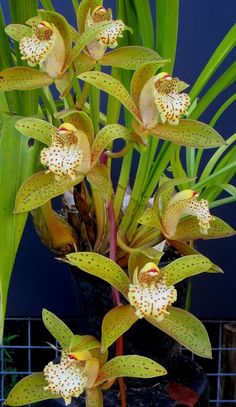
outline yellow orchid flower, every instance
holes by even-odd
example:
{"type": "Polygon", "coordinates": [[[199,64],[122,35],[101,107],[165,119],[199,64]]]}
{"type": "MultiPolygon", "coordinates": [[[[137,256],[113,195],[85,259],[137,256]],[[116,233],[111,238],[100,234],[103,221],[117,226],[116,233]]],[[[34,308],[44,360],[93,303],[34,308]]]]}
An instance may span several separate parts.
{"type": "Polygon", "coordinates": [[[63,123],[57,131],[52,130],[52,142],[50,146],[43,149],[40,156],[42,164],[48,167],[47,173],[52,172],[55,176],[56,180],[59,180],[70,177],[73,181],[80,174],[84,174],[89,171],[91,163],[91,155],[89,142],[85,133],[77,129],[71,123],[63,123]]]}
{"type": "Polygon", "coordinates": [[[52,78],[57,78],[61,74],[65,61],[65,56],[66,52],[65,48],[65,44],[61,34],[54,24],[45,21],[41,21],[37,26],[32,26],[33,33],[32,37],[23,37],[19,43],[19,47],[21,54],[21,58],[27,61],[30,66],[34,66],[38,64],[44,72],[45,72],[52,78]]]}
{"type": "Polygon", "coordinates": [[[138,272],[138,268],[136,268],[133,278],[133,284],[130,284],[128,293],[128,297],[131,305],[135,308],[135,313],[139,318],[148,317],[155,317],[158,322],[162,321],[165,314],[169,314],[167,309],[177,298],[177,292],[173,285],[167,287],[164,275],[154,262],[149,262],[138,272]]]}
{"type": "Polygon", "coordinates": [[[43,371],[47,386],[44,387],[44,390],[63,398],[65,402],[65,405],[69,405],[71,403],[72,397],[79,397],[84,391],[86,387],[87,382],[87,378],[85,374],[86,361],[79,361],[71,357],[69,350],[62,350],[61,354],[60,363],[54,364],[53,362],[49,362],[45,367],[43,371]]]}
{"type": "Polygon", "coordinates": [[[214,217],[210,213],[208,205],[208,201],[204,199],[198,200],[198,195],[195,191],[191,190],[183,190],[172,197],[169,203],[165,209],[163,213],[162,220],[162,224],[165,236],[171,239],[175,234],[180,219],[188,215],[197,217],[199,228],[199,233],[207,234],[210,227],[210,221],[214,220],[214,217]]]}
{"type": "Polygon", "coordinates": [[[185,93],[180,94],[181,88],[183,83],[177,78],[172,78],[167,72],[163,72],[149,79],[142,89],[139,100],[139,109],[144,128],[150,129],[154,128],[159,122],[163,123],[167,122],[172,125],[178,125],[180,117],[187,112],[190,102],[190,97],[185,93]]]}

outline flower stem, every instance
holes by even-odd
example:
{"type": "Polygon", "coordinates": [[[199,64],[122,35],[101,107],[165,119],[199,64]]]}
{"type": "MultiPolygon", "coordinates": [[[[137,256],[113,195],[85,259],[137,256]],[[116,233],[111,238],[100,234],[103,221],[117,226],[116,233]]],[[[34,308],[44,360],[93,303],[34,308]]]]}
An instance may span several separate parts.
{"type": "MultiPolygon", "coordinates": [[[[115,214],[112,200],[111,199],[108,205],[108,212],[110,223],[110,249],[109,256],[111,260],[116,261],[117,241],[117,227],[115,218],[115,214]]],[[[118,380],[120,389],[121,407],[126,407],[126,398],[125,385],[124,378],[119,378],[118,380]]],[[[123,355],[123,337],[121,336],[117,339],[116,344],[116,356],[119,356],[123,355]]],[[[114,306],[118,306],[121,305],[120,295],[118,291],[118,290],[113,287],[112,288],[112,294],[114,306]]]]}

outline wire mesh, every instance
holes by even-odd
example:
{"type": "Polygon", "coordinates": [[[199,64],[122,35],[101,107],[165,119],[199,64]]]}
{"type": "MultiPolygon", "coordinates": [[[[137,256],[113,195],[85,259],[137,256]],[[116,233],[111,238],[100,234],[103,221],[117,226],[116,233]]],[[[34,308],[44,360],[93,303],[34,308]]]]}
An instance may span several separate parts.
{"type": "MultiPolygon", "coordinates": [[[[57,343],[52,342],[51,338],[46,330],[43,326],[41,319],[37,318],[7,318],[6,323],[5,336],[5,340],[2,346],[0,346],[0,381],[1,385],[0,394],[0,402],[3,403],[8,393],[15,383],[24,376],[36,371],[42,370],[42,365],[55,358],[58,357],[58,351],[52,348],[49,343],[44,342],[42,346],[42,338],[46,338],[51,344],[57,346],[57,343]]],[[[235,371],[225,371],[225,367],[223,361],[223,353],[230,352],[233,360],[235,361],[234,366],[236,365],[236,347],[225,347],[223,331],[225,323],[236,323],[235,321],[213,320],[205,320],[204,323],[208,331],[212,344],[213,358],[212,360],[200,358],[183,349],[183,353],[188,355],[202,366],[207,374],[209,380],[210,398],[210,406],[220,407],[221,405],[232,406],[236,406],[236,398],[231,398],[225,395],[224,389],[225,381],[230,380],[234,385],[236,390],[236,366],[235,371]]]]}

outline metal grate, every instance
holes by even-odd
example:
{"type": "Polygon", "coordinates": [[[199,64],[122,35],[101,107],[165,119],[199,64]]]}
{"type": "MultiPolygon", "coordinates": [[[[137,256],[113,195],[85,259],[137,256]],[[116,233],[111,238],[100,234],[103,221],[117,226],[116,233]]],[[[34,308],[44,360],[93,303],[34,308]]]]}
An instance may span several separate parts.
{"type": "MultiPolygon", "coordinates": [[[[40,371],[43,366],[58,356],[58,352],[51,347],[48,343],[42,341],[46,339],[55,346],[56,342],[52,343],[52,339],[50,335],[43,326],[41,319],[37,318],[6,318],[5,339],[3,346],[0,346],[0,359],[1,363],[0,376],[1,383],[0,396],[0,402],[4,401],[11,387],[21,378],[35,371],[40,371]],[[13,336],[16,332],[18,336],[13,336]]],[[[236,365],[236,347],[225,347],[223,341],[223,332],[224,324],[233,322],[234,321],[214,320],[205,320],[204,323],[208,330],[213,348],[213,360],[199,358],[184,349],[183,353],[190,356],[198,362],[204,369],[208,376],[210,388],[210,406],[220,407],[221,405],[236,406],[236,399],[225,398],[223,391],[223,382],[228,379],[233,380],[236,388],[236,367],[234,371],[224,371],[224,365],[222,362],[224,358],[225,352],[232,352],[231,355],[234,360],[236,365]]]]}

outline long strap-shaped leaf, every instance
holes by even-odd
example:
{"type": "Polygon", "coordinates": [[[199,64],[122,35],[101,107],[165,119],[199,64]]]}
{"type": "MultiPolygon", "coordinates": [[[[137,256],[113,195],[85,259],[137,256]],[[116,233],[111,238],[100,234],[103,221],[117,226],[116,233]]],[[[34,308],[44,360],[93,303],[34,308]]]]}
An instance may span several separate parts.
{"type": "Polygon", "coordinates": [[[11,273],[17,249],[26,220],[28,214],[13,214],[15,198],[17,192],[22,182],[34,172],[37,162],[37,158],[39,150],[39,146],[36,142],[33,146],[29,147],[28,140],[25,136],[21,136],[14,127],[15,123],[18,118],[10,118],[4,123],[0,141],[0,183],[1,187],[0,192],[0,295],[1,299],[0,316],[0,336],[2,336],[3,330],[3,324],[6,307],[7,296],[11,273]]]}

